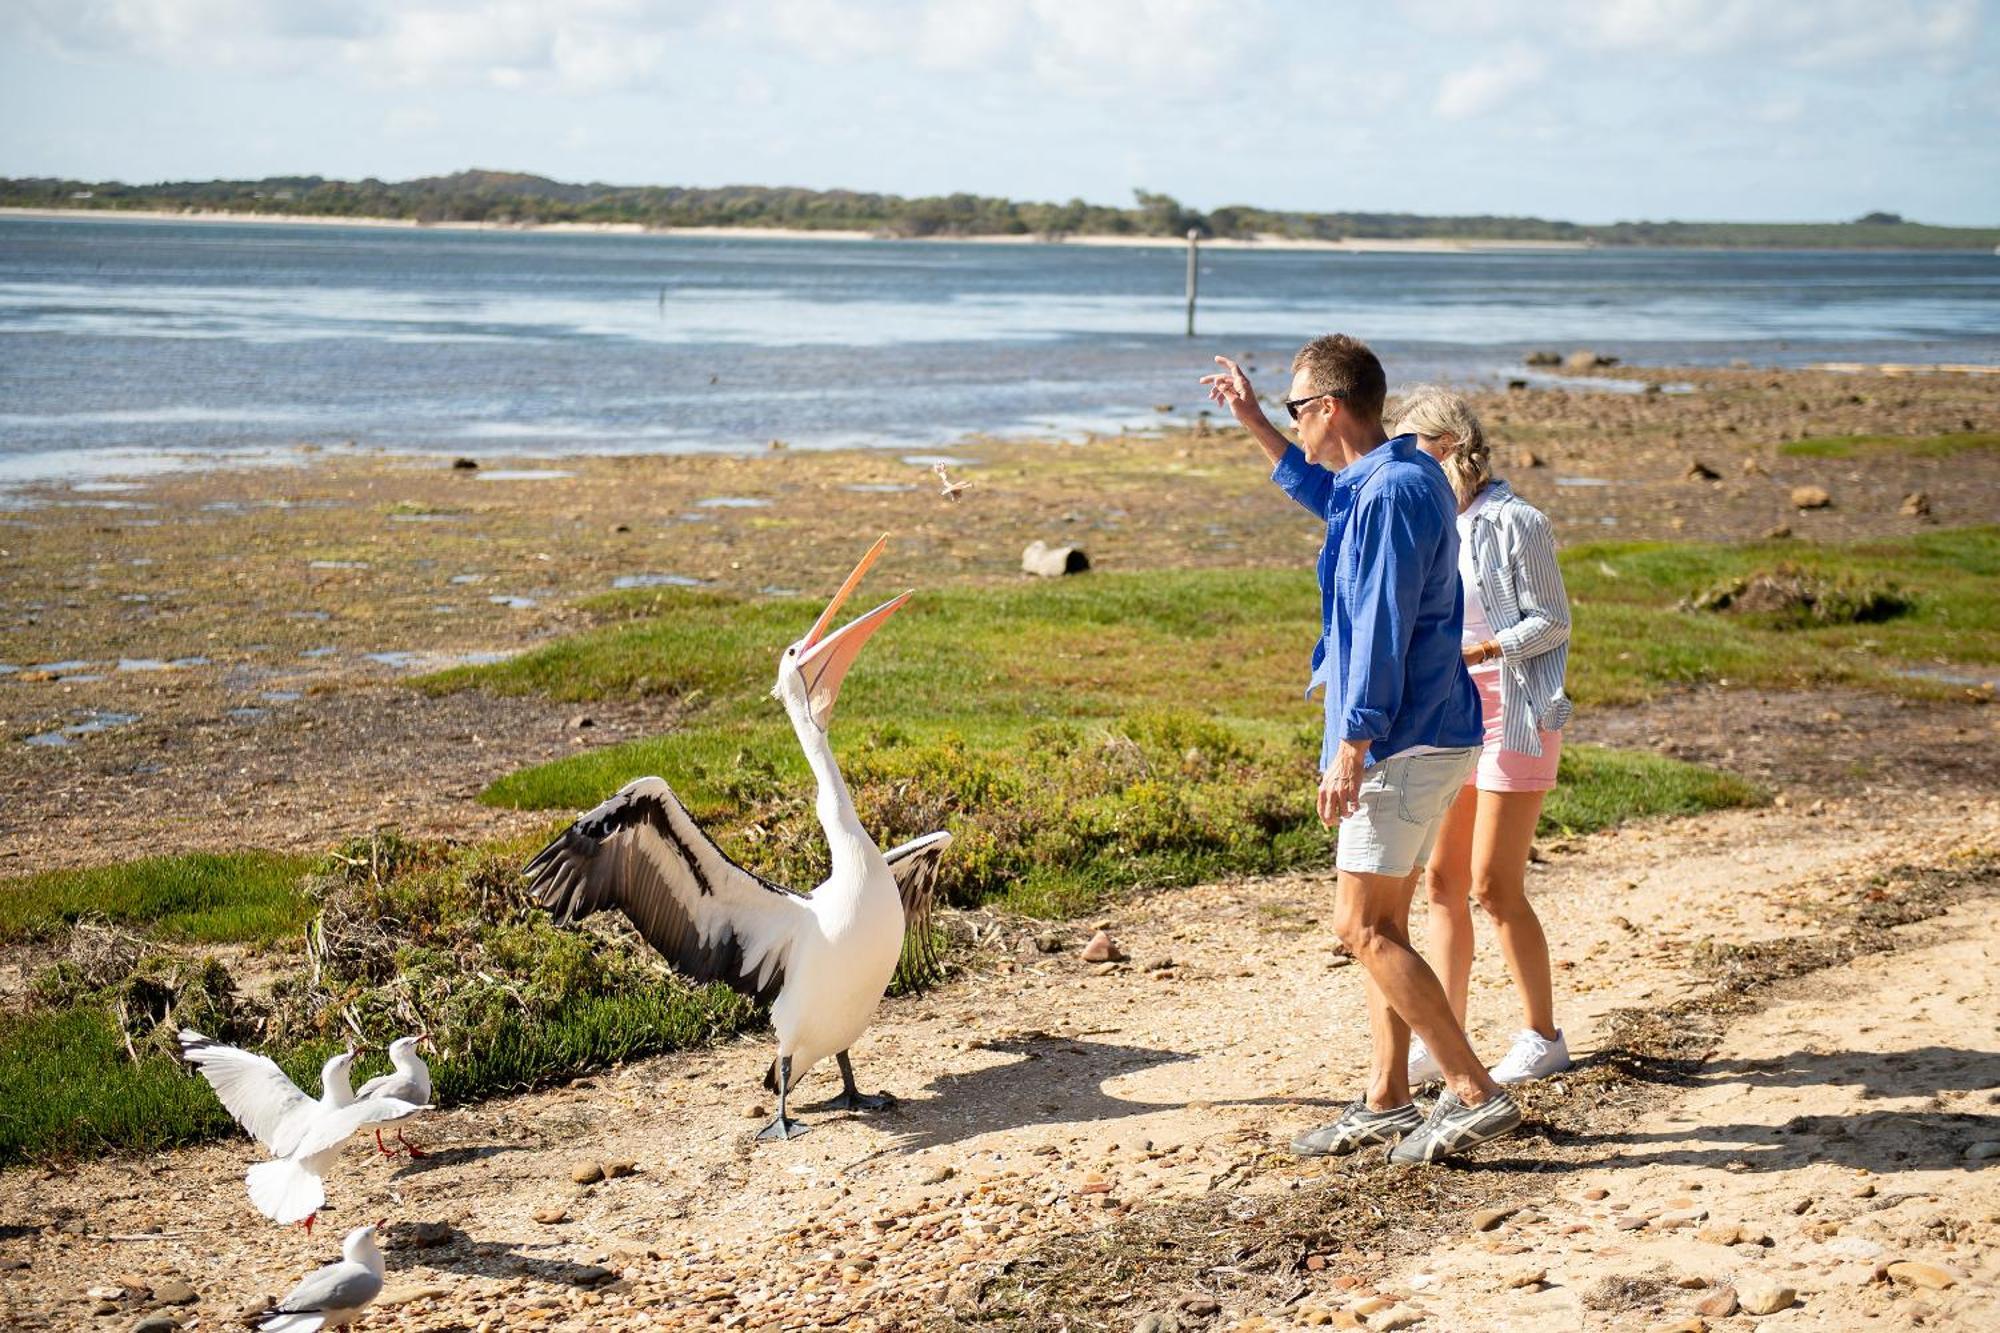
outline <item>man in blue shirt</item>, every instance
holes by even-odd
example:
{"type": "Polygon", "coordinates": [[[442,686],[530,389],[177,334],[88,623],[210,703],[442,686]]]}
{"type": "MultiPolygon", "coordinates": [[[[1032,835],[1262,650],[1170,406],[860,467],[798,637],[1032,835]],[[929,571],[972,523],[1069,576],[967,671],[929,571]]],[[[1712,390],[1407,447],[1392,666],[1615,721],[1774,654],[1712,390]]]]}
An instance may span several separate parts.
{"type": "Polygon", "coordinates": [[[1295,445],[1270,425],[1244,372],[1225,357],[1203,383],[1260,444],[1279,487],[1327,525],[1318,565],[1322,620],[1309,689],[1323,686],[1325,719],[1316,807],[1323,824],[1338,824],[1336,932],[1365,969],[1373,1049],[1369,1090],[1335,1122],[1295,1139],[1293,1150],[1308,1155],[1351,1152],[1370,1144],[1389,1144],[1391,1161],[1425,1162],[1501,1137],[1520,1126],[1521,1111],[1476,1057],[1435,974],[1409,943],[1406,925],[1418,868],[1428,859],[1440,822],[1467,779],[1483,738],[1481,706],[1460,650],[1462,607],[1457,568],[1456,500],[1442,469],[1407,436],[1388,438],[1381,422],[1387,385],[1380,362],[1366,345],[1343,334],[1309,342],[1296,356],[1286,408],[1298,427],[1295,445]],[[1443,1067],[1445,1088],[1427,1118],[1414,1106],[1405,1063],[1412,1028],[1443,1067]]]}

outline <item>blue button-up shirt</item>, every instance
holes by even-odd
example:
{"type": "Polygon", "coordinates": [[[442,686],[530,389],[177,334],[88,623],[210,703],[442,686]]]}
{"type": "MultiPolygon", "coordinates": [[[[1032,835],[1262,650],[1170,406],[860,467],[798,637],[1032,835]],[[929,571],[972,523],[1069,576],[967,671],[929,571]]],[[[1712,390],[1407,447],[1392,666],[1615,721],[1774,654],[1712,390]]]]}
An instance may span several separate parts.
{"type": "Polygon", "coordinates": [[[1414,434],[1389,440],[1336,474],[1308,462],[1297,445],[1289,447],[1273,472],[1273,482],[1328,525],[1317,571],[1322,597],[1322,624],[1307,691],[1324,686],[1325,726],[1320,763],[1324,772],[1342,740],[1370,741],[1369,765],[1415,747],[1477,746],[1483,739],[1481,704],[1461,656],[1462,605],[1457,566],[1456,498],[1439,464],[1417,449],[1414,434]]]}

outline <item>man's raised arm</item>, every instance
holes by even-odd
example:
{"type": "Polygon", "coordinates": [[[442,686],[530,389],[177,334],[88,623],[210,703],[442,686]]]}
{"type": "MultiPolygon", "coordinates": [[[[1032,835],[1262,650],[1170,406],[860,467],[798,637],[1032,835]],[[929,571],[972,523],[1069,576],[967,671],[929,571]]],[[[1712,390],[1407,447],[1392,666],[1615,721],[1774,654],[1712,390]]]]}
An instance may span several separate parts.
{"type": "Polygon", "coordinates": [[[1220,355],[1214,357],[1221,371],[1201,378],[1211,399],[1228,410],[1233,418],[1251,434],[1273,469],[1273,481],[1302,506],[1323,518],[1331,485],[1331,474],[1307,462],[1301,451],[1274,427],[1263,411],[1248,378],[1238,364],[1220,355]]]}

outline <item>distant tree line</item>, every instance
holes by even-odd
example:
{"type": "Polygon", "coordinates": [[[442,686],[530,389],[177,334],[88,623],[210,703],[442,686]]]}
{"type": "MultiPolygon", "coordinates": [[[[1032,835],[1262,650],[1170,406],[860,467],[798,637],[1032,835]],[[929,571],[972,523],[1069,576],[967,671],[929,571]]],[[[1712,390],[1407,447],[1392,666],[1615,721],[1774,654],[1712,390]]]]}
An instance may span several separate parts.
{"type": "Polygon", "coordinates": [[[331,180],[315,176],[135,185],[40,178],[0,179],[0,206],[97,210],[193,211],[525,225],[571,222],[674,227],[762,227],[807,230],[863,230],[889,237],[1064,236],[1181,236],[1191,229],[1207,237],[1314,239],[1438,239],[1572,242],[1616,246],[1983,249],[2000,245],[2000,228],[1935,228],[1880,211],[1846,223],[1814,224],[1627,222],[1593,226],[1528,217],[1454,216],[1352,212],[1280,212],[1236,204],[1199,212],[1164,194],[1138,190],[1132,208],[1084,202],[1025,202],[963,193],[915,198],[855,191],[746,186],[703,188],[564,183],[526,174],[476,170],[400,182],[331,180]]]}

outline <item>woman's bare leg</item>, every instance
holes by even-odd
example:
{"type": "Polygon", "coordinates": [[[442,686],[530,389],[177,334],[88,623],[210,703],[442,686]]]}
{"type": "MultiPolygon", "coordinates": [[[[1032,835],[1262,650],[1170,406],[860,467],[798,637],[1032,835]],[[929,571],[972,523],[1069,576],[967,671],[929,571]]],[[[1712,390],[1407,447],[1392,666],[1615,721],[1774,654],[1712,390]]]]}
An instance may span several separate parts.
{"type": "Polygon", "coordinates": [[[1477,813],[1470,850],[1471,894],[1494,923],[1498,942],[1521,999],[1526,1025],[1547,1039],[1555,1039],[1550,956],[1544,931],[1526,896],[1525,877],[1531,847],[1545,792],[1477,792],[1477,813]]]}
{"type": "Polygon", "coordinates": [[[1473,881],[1472,852],[1480,794],[1468,784],[1444,816],[1430,860],[1422,872],[1428,900],[1429,946],[1455,1017],[1463,1027],[1466,1019],[1470,972],[1474,953],[1474,932],[1469,901],[1473,881]]]}

